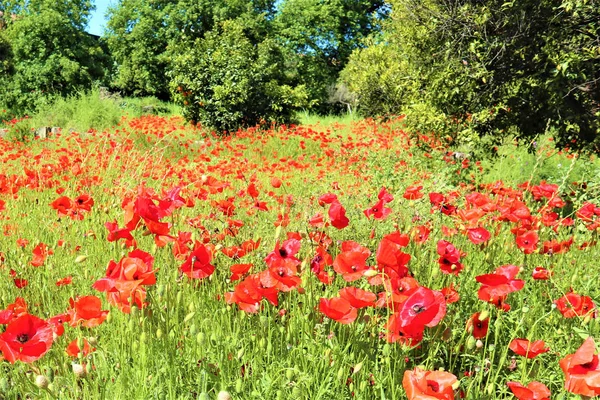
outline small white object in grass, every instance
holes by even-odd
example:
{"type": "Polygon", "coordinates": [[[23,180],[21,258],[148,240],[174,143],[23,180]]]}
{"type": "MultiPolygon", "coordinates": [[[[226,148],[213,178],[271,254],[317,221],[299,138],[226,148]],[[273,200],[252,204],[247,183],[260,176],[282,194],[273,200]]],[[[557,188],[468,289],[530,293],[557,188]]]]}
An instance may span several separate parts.
{"type": "Polygon", "coordinates": [[[232,398],[228,391],[221,391],[218,393],[217,400],[232,400],[232,398]]]}
{"type": "Polygon", "coordinates": [[[47,377],[43,375],[37,375],[35,382],[36,386],[43,389],[47,389],[50,383],[47,377]]]}

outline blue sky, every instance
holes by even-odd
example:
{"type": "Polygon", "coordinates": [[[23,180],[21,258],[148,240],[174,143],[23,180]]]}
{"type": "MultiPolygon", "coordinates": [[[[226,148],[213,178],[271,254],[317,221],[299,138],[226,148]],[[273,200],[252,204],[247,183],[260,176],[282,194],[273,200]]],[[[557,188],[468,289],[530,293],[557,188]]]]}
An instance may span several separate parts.
{"type": "Polygon", "coordinates": [[[94,0],[93,2],[96,8],[92,13],[87,29],[88,32],[97,35],[102,35],[105,25],[105,15],[108,7],[114,4],[118,0],[94,0]]]}

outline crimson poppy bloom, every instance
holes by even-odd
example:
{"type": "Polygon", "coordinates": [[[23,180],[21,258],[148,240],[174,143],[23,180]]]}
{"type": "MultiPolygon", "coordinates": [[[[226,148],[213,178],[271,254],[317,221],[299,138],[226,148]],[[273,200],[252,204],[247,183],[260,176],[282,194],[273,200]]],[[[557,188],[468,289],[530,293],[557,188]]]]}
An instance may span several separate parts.
{"type": "Polygon", "coordinates": [[[565,318],[584,317],[590,315],[595,317],[596,309],[594,302],[589,296],[582,296],[571,291],[554,302],[561,313],[565,318]]]}
{"type": "Polygon", "coordinates": [[[600,366],[599,357],[596,353],[595,343],[593,337],[588,337],[576,352],[561,359],[559,363],[565,377],[565,388],[568,392],[584,396],[593,397],[600,396],[600,366]]]}
{"type": "Polygon", "coordinates": [[[499,306],[504,305],[504,300],[508,294],[520,290],[524,287],[525,283],[523,280],[515,279],[520,270],[520,267],[512,265],[506,265],[498,268],[491,274],[480,275],[476,277],[477,282],[481,283],[482,285],[478,291],[478,296],[480,300],[499,306]]]}
{"type": "Polygon", "coordinates": [[[529,254],[533,253],[536,249],[539,241],[539,237],[536,231],[528,231],[516,237],[516,243],[519,249],[521,249],[525,254],[529,254]]]}
{"type": "Polygon", "coordinates": [[[545,346],[544,340],[538,340],[531,342],[526,339],[513,339],[509,345],[509,348],[515,353],[526,358],[531,359],[536,357],[541,354],[548,352],[549,348],[545,346]]]}
{"type": "Polygon", "coordinates": [[[405,190],[405,191],[402,197],[408,200],[415,200],[419,199],[423,197],[423,193],[421,191],[424,187],[420,185],[411,185],[413,186],[408,186],[405,190]]]}
{"type": "Polygon", "coordinates": [[[352,306],[358,309],[368,307],[373,307],[377,298],[376,294],[368,291],[366,291],[352,286],[344,288],[339,291],[339,296],[344,299],[348,301],[352,306]]]}
{"type": "Polygon", "coordinates": [[[232,274],[230,278],[231,281],[236,281],[240,279],[243,275],[247,274],[252,267],[253,265],[252,263],[249,263],[245,264],[235,264],[230,266],[230,270],[232,274]]]}
{"type": "Polygon", "coordinates": [[[457,276],[461,272],[464,267],[460,261],[462,255],[460,251],[454,247],[451,243],[444,240],[439,240],[437,244],[437,253],[441,256],[438,260],[439,265],[442,272],[446,274],[453,274],[457,276]]]}
{"type": "Polygon", "coordinates": [[[35,267],[38,267],[43,265],[48,255],[53,255],[53,250],[49,249],[47,245],[43,243],[39,243],[33,250],[33,258],[30,264],[35,267]]]}
{"type": "Polygon", "coordinates": [[[478,227],[480,228],[476,228],[468,229],[467,234],[468,237],[471,242],[476,245],[479,244],[486,242],[491,236],[490,232],[484,228],[482,227],[478,227]]]}
{"type": "Polygon", "coordinates": [[[506,383],[507,385],[518,400],[549,400],[551,393],[547,386],[542,383],[535,381],[530,382],[526,387],[520,383],[511,381],[506,383]]]}
{"type": "Polygon", "coordinates": [[[79,326],[79,325],[90,328],[95,327],[103,323],[106,319],[108,315],[108,311],[104,310],[101,310],[101,300],[95,296],[82,296],[84,297],[79,297],[75,300],[71,298],[69,301],[71,307],[67,312],[70,319],[69,324],[74,327],[79,326]]]}
{"type": "Polygon", "coordinates": [[[472,315],[467,322],[466,327],[467,331],[469,331],[475,339],[482,339],[487,336],[490,318],[484,313],[477,312],[472,315]]]}
{"type": "Polygon", "coordinates": [[[329,211],[328,209],[328,214],[330,218],[331,225],[338,229],[343,229],[349,225],[349,219],[347,218],[345,213],[346,211],[339,201],[334,201],[330,206],[329,211]]]}
{"type": "Polygon", "coordinates": [[[211,263],[212,259],[212,254],[208,248],[202,243],[196,240],[195,243],[194,248],[188,256],[186,260],[179,268],[180,272],[192,279],[203,279],[208,277],[214,272],[215,268],[211,263]]]}
{"type": "Polygon", "coordinates": [[[535,280],[547,280],[551,277],[553,273],[544,267],[538,266],[539,267],[535,267],[532,273],[532,278],[535,280]]]}
{"type": "Polygon", "coordinates": [[[81,349],[79,348],[78,339],[71,341],[65,350],[67,354],[71,357],[75,358],[79,357],[80,352],[84,358],[85,357],[97,349],[91,347],[87,339],[83,338],[83,348],[81,349]]]}
{"type": "Polygon", "coordinates": [[[333,263],[333,267],[336,273],[341,274],[344,280],[351,282],[360,279],[369,268],[366,264],[366,261],[369,257],[371,253],[369,249],[353,241],[344,241],[341,246],[341,252],[336,257],[333,263]]]}
{"type": "Polygon", "coordinates": [[[5,310],[0,310],[0,325],[7,324],[13,320],[23,315],[27,314],[27,308],[28,310],[27,304],[23,298],[17,297],[13,303],[8,305],[5,310]]]}
{"type": "Polygon", "coordinates": [[[458,383],[457,377],[451,373],[443,371],[427,371],[417,367],[413,370],[405,370],[402,383],[407,395],[408,400],[454,400],[454,388],[458,383]]]}
{"type": "Polygon", "coordinates": [[[0,336],[0,349],[5,357],[11,364],[18,360],[27,363],[33,362],[41,358],[50,348],[53,342],[53,331],[52,326],[48,322],[30,314],[26,314],[21,316],[9,323],[5,331],[0,336]]]}
{"type": "Polygon", "coordinates": [[[336,297],[331,299],[321,298],[319,302],[319,310],[329,318],[343,324],[349,324],[355,321],[357,317],[357,309],[351,305],[349,301],[343,298],[336,297]]]}

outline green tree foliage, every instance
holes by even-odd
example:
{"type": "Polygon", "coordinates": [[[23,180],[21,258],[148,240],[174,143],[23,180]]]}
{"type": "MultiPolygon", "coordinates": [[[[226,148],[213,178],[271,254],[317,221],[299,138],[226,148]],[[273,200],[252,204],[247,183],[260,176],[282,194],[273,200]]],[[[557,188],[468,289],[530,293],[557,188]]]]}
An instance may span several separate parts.
{"type": "Polygon", "coordinates": [[[151,0],[123,0],[110,9],[106,35],[109,48],[117,66],[112,85],[128,95],[141,96],[153,95],[163,99],[170,98],[168,74],[172,60],[181,53],[187,52],[197,39],[202,38],[218,23],[247,14],[269,14],[274,12],[273,0],[151,0]]]}
{"type": "Polygon", "coordinates": [[[352,51],[362,46],[363,40],[371,34],[380,30],[380,25],[388,10],[386,2],[382,0],[373,1],[359,0],[332,0],[328,1],[312,0],[283,0],[274,21],[276,34],[287,50],[286,56],[288,73],[296,84],[306,86],[313,109],[324,111],[332,111],[327,103],[329,87],[335,84],[340,71],[344,68],[352,51]]]}
{"type": "Polygon", "coordinates": [[[259,124],[282,123],[290,121],[302,97],[302,88],[293,89],[287,85],[283,67],[284,63],[281,50],[273,39],[267,38],[260,40],[254,31],[244,26],[244,21],[239,19],[225,21],[206,34],[204,38],[196,39],[193,47],[188,51],[177,56],[174,60],[171,82],[176,98],[184,104],[184,114],[189,121],[198,122],[219,132],[228,131],[236,131],[239,127],[259,124]]]}
{"type": "Polygon", "coordinates": [[[340,75],[338,86],[347,86],[350,92],[355,94],[361,114],[369,116],[384,116],[395,115],[404,106],[403,102],[413,94],[417,81],[406,76],[407,71],[406,60],[402,59],[397,48],[381,40],[368,40],[369,46],[352,54],[348,63],[340,75]]]}
{"type": "Polygon", "coordinates": [[[30,0],[26,2],[3,2],[4,27],[0,32],[0,45],[3,49],[1,58],[2,66],[6,73],[0,76],[0,96],[5,106],[14,113],[21,114],[33,111],[40,105],[57,96],[64,96],[82,89],[90,88],[94,82],[103,78],[108,59],[99,42],[83,31],[93,5],[89,1],[73,0],[59,2],[47,0],[30,0]],[[14,14],[14,18],[6,18],[14,14]]]}
{"type": "MultiPolygon", "coordinates": [[[[406,96],[397,112],[414,113],[429,110],[420,122],[422,128],[433,128],[432,124],[445,120],[446,133],[473,137],[468,133],[491,134],[501,137],[510,131],[524,138],[542,133],[550,126],[560,146],[582,146],[598,140],[600,97],[600,60],[599,41],[600,9],[596,2],[583,0],[564,0],[559,2],[547,0],[500,1],[494,0],[464,0],[456,2],[437,0],[393,0],[393,17],[386,28],[386,41],[403,61],[399,72],[405,79],[406,96]]],[[[363,65],[370,62],[364,54],[357,54],[352,61],[363,65]]],[[[365,111],[377,110],[372,106],[365,111]]]]}

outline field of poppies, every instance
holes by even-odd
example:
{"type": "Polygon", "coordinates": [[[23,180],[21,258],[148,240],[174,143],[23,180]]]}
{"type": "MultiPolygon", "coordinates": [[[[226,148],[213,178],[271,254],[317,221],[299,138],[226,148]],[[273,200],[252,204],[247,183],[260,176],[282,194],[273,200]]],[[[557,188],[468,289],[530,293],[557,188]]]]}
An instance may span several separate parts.
{"type": "Polygon", "coordinates": [[[384,122],[365,121],[245,130],[219,139],[185,125],[180,117],[125,117],[118,126],[105,132],[67,133],[20,142],[0,140],[0,399],[455,399],[586,399],[600,396],[600,364],[595,339],[600,339],[596,302],[600,301],[598,233],[600,229],[600,165],[595,157],[555,151],[549,139],[500,147],[496,157],[476,162],[468,154],[428,135],[404,133],[401,119],[384,122]]]}

